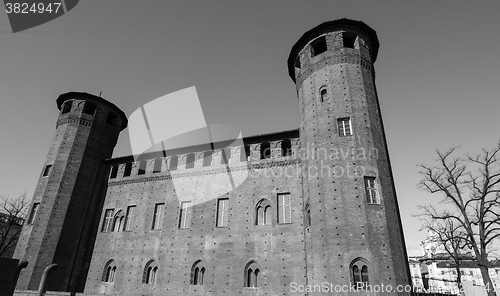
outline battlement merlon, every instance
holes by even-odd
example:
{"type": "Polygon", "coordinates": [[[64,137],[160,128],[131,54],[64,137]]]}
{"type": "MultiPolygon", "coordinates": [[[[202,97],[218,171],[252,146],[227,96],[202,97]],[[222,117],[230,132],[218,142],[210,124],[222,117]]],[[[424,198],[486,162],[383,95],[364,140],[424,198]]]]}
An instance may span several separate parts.
{"type": "Polygon", "coordinates": [[[300,148],[299,129],[252,136],[243,138],[243,145],[239,146],[231,146],[232,140],[214,143],[214,147],[226,147],[221,149],[207,150],[207,144],[185,147],[163,151],[149,152],[141,155],[140,160],[136,160],[132,155],[108,159],[105,161],[107,165],[112,167],[111,172],[111,179],[125,177],[133,177],[137,175],[148,174],[155,172],[171,170],[200,169],[204,167],[208,168],[226,164],[236,164],[240,162],[271,161],[280,161],[296,159],[300,148]],[[161,165],[155,169],[155,162],[161,159],[161,165]],[[205,159],[207,151],[210,158],[208,161],[205,159]],[[222,154],[223,149],[225,152],[225,161],[222,154]],[[190,160],[187,159],[190,154],[193,158],[190,160]],[[242,151],[242,147],[245,147],[245,151],[242,151]],[[175,162],[174,166],[171,162],[175,162]],[[129,173],[125,173],[128,169],[129,173]],[[225,143],[229,145],[222,145],[225,143]]]}

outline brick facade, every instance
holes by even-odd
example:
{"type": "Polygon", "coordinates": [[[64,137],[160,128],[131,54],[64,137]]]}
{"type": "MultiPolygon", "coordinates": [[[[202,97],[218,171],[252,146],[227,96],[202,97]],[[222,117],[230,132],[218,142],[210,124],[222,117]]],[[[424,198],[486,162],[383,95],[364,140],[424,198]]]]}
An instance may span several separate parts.
{"type": "MultiPolygon", "coordinates": [[[[66,266],[57,272],[58,283],[51,282],[52,290],[83,291],[87,294],[148,295],[276,295],[305,294],[294,288],[323,284],[352,285],[357,282],[388,286],[407,285],[410,280],[401,222],[374,80],[374,64],[379,46],[376,33],[364,23],[343,19],[322,24],[304,34],[293,47],[288,62],[290,76],[296,82],[301,120],[298,130],[245,138],[243,146],[229,146],[224,150],[228,160],[224,161],[221,148],[209,152],[199,147],[188,147],[136,161],[131,157],[109,159],[121,128],[95,127],[100,113],[93,119],[83,115],[61,115],[47,163],[54,163],[52,175],[40,179],[33,202],[42,202],[36,220],[25,228],[15,255],[35,263],[22,274],[21,288],[33,289],[46,265],[54,262],[66,266]],[[223,187],[245,178],[245,182],[230,191],[223,187]],[[182,201],[192,202],[186,213],[182,207],[182,201]],[[212,191],[228,193],[209,197],[212,191]],[[211,160],[203,160],[210,153],[211,160]],[[190,157],[195,160],[191,168],[190,157]]],[[[74,97],[66,93],[65,98],[73,98],[75,105],[89,97],[98,104],[98,109],[118,111],[110,103],[87,94],[74,97]]],[[[118,127],[125,128],[126,120],[119,114],[118,127]]]]}

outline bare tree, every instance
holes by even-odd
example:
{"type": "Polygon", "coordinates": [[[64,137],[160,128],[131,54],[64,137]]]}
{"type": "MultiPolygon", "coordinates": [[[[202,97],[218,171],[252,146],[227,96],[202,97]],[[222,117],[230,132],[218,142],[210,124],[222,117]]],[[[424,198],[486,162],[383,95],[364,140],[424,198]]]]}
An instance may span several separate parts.
{"type": "MultiPolygon", "coordinates": [[[[454,263],[457,276],[456,281],[459,291],[463,291],[461,275],[461,262],[466,259],[472,259],[466,252],[470,250],[468,246],[467,234],[461,225],[452,219],[446,219],[438,222],[427,215],[424,209],[424,214],[419,216],[426,218],[424,226],[421,228],[428,230],[431,234],[430,241],[437,244],[442,247],[447,254],[454,263]]],[[[426,206],[421,208],[432,207],[433,206],[426,206]]]]}
{"type": "Polygon", "coordinates": [[[437,151],[438,157],[437,164],[432,166],[420,165],[423,178],[419,184],[421,188],[431,193],[437,193],[443,196],[442,203],[448,205],[446,209],[440,210],[433,206],[422,206],[423,213],[435,221],[453,221],[454,225],[461,227],[466,234],[466,244],[473,251],[489,296],[496,296],[488,270],[489,264],[488,257],[493,242],[500,237],[500,163],[499,159],[500,149],[500,143],[492,150],[483,149],[481,154],[473,157],[469,156],[454,157],[455,147],[444,153],[437,151]]]}
{"type": "Polygon", "coordinates": [[[7,198],[9,197],[0,196],[0,257],[4,257],[16,247],[16,244],[21,232],[23,223],[27,213],[29,205],[29,200],[27,200],[26,193],[15,199],[7,198]]]}

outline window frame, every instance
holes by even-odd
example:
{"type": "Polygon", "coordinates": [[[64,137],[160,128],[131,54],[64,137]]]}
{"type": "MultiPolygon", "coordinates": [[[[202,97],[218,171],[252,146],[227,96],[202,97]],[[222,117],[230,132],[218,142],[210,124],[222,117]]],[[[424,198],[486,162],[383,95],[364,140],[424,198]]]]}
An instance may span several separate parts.
{"type": "Polygon", "coordinates": [[[354,260],[351,264],[349,271],[352,285],[355,290],[365,290],[370,283],[370,271],[368,262],[362,258],[359,258],[354,260]]]}
{"type": "Polygon", "coordinates": [[[378,184],[376,180],[376,177],[370,176],[364,176],[363,181],[364,179],[365,192],[367,205],[368,204],[380,205],[381,203],[381,199],[380,194],[378,188],[378,184]]]}
{"type": "Polygon", "coordinates": [[[229,198],[225,197],[226,198],[221,198],[217,199],[217,203],[216,222],[216,227],[219,228],[224,228],[228,227],[229,211],[229,198]],[[221,207],[222,204],[222,209],[221,207]]]}
{"type": "Polygon", "coordinates": [[[319,92],[320,100],[321,102],[325,102],[329,98],[328,94],[328,90],[326,85],[324,85],[320,87],[319,92]],[[324,91],[324,95],[323,93],[324,91]]]}
{"type": "Polygon", "coordinates": [[[277,196],[277,208],[278,212],[277,215],[278,219],[277,220],[278,224],[291,224],[292,222],[292,209],[291,194],[288,192],[284,193],[278,193],[277,196]],[[281,201],[281,197],[283,197],[283,204],[281,201]],[[288,203],[284,202],[286,201],[286,196],[288,200],[288,203]],[[287,215],[288,212],[288,217],[287,215]]]}
{"type": "Polygon", "coordinates": [[[31,208],[30,215],[27,221],[27,224],[33,224],[34,221],[36,217],[36,215],[40,206],[40,202],[36,202],[35,204],[34,202],[31,208]]]}
{"type": "Polygon", "coordinates": [[[197,260],[192,266],[191,271],[190,281],[190,285],[193,285],[200,286],[204,285],[205,280],[206,270],[207,270],[205,262],[201,260],[197,260]]]}
{"type": "Polygon", "coordinates": [[[104,213],[103,222],[101,229],[101,232],[111,232],[112,230],[113,221],[114,215],[114,208],[107,208],[109,209],[105,209],[104,213]],[[109,212],[109,216],[108,214],[109,212]]]}
{"type": "Polygon", "coordinates": [[[192,209],[191,201],[183,201],[180,203],[178,229],[189,229],[190,226],[192,209]]]}
{"type": "Polygon", "coordinates": [[[135,218],[135,213],[136,205],[129,205],[127,208],[126,215],[125,213],[125,218],[123,226],[123,231],[131,231],[134,218],[135,218]]]}
{"type": "Polygon", "coordinates": [[[151,229],[152,230],[161,230],[163,227],[164,213],[165,203],[155,203],[152,222],[151,229]]]}
{"type": "Polygon", "coordinates": [[[353,135],[352,122],[351,117],[343,117],[341,118],[337,118],[337,123],[338,135],[341,137],[348,137],[353,135]],[[348,121],[348,125],[344,124],[348,121]]]}
{"type": "Polygon", "coordinates": [[[48,177],[52,171],[53,165],[54,164],[47,164],[44,169],[42,175],[42,177],[48,177]]]}

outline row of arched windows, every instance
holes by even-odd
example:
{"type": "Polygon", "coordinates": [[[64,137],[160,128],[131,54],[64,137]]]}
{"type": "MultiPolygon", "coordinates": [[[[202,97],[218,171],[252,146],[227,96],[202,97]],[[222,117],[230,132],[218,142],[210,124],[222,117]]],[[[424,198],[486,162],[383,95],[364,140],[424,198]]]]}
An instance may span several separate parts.
{"type": "MultiPolygon", "coordinates": [[[[253,260],[252,260],[246,264],[244,271],[244,287],[259,287],[261,279],[261,267],[253,260]]],[[[205,281],[206,267],[205,262],[201,260],[197,260],[193,265],[191,269],[190,285],[203,285],[205,281]]],[[[147,284],[155,284],[157,277],[159,268],[155,260],[149,260],[145,266],[143,273],[142,283],[147,284]]],[[[117,269],[116,262],[112,259],[105,264],[102,277],[102,282],[110,283],[114,282],[117,269]]]]}
{"type": "MultiPolygon", "coordinates": [[[[352,262],[350,269],[352,283],[355,289],[365,289],[369,282],[369,274],[368,263],[362,258],[358,258],[352,262]]],[[[262,281],[261,268],[259,264],[255,260],[251,260],[245,265],[243,277],[244,277],[244,287],[255,288],[260,286],[262,281]]],[[[198,260],[192,265],[190,279],[190,285],[203,285],[205,280],[206,269],[205,262],[201,260],[198,260]]],[[[147,284],[155,284],[156,282],[158,271],[158,266],[155,260],[149,260],[145,266],[143,273],[142,283],[147,284]]],[[[114,260],[109,260],[106,264],[104,268],[102,279],[103,282],[112,283],[114,281],[117,270],[116,264],[114,260]]]]}

